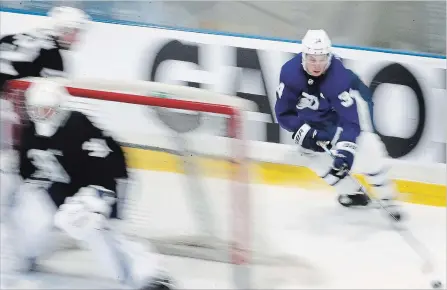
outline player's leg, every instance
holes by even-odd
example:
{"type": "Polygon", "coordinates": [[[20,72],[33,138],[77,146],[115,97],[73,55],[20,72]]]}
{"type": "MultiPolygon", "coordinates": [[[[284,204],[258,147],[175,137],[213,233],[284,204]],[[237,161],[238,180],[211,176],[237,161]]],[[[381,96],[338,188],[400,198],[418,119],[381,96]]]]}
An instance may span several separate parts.
{"type": "MultiPolygon", "coordinates": [[[[358,165],[358,171],[364,173],[367,178],[367,182],[371,185],[373,193],[377,195],[377,198],[381,199],[383,205],[393,208],[397,217],[398,211],[394,202],[397,197],[397,192],[392,181],[391,180],[388,173],[390,166],[387,164],[388,154],[384,144],[376,133],[376,130],[373,118],[374,114],[373,102],[360,98],[356,98],[360,124],[362,132],[357,139],[358,149],[358,153],[356,157],[356,162],[358,165]]],[[[366,87],[362,82],[361,87],[365,88],[364,92],[361,96],[367,96],[369,95],[366,87]]]]}
{"type": "Polygon", "coordinates": [[[149,242],[144,244],[134,242],[129,240],[110,225],[110,227],[101,233],[101,236],[92,238],[89,243],[93,251],[96,250],[98,258],[105,263],[111,259],[118,260],[121,264],[120,270],[126,274],[124,284],[137,289],[152,290],[173,289],[172,282],[166,271],[161,266],[160,256],[149,242]],[[108,245],[107,250],[103,245],[108,245]]]}
{"type": "Polygon", "coordinates": [[[10,210],[6,219],[6,224],[4,228],[7,232],[5,239],[3,240],[6,244],[1,245],[6,246],[10,251],[9,255],[12,256],[15,263],[6,263],[2,265],[2,271],[16,271],[25,272],[32,269],[37,258],[51,251],[52,242],[53,217],[56,211],[56,207],[44,189],[33,184],[25,183],[20,186],[18,191],[14,193],[14,203],[10,210]]]}
{"type": "Polygon", "coordinates": [[[358,139],[359,149],[358,160],[359,166],[358,170],[364,174],[368,183],[371,187],[372,191],[383,204],[388,207],[395,207],[397,206],[395,202],[398,196],[398,192],[394,184],[389,175],[390,166],[387,161],[388,159],[388,155],[385,146],[377,134],[368,132],[362,132],[358,139]]]}
{"type": "MultiPolygon", "coordinates": [[[[397,194],[393,184],[389,177],[386,161],[386,151],[383,144],[378,136],[373,133],[363,132],[358,139],[358,151],[355,158],[356,170],[363,173],[366,177],[368,183],[372,189],[372,193],[380,200],[382,205],[388,208],[395,218],[399,219],[401,214],[395,202],[397,194]]],[[[342,205],[346,207],[366,206],[370,204],[371,200],[359,187],[358,183],[349,177],[345,177],[341,179],[333,174],[332,165],[333,159],[327,154],[317,154],[313,159],[310,167],[325,181],[337,191],[338,195],[338,202],[342,205]]]]}
{"type": "MultiPolygon", "coordinates": [[[[21,179],[18,173],[18,165],[19,161],[17,152],[13,148],[13,128],[18,119],[18,118],[13,111],[12,104],[4,99],[0,99],[0,222],[3,222],[5,217],[9,211],[8,211],[15,193],[20,185],[21,179]]],[[[1,92],[1,86],[0,88],[0,94],[1,92]]]]}
{"type": "Polygon", "coordinates": [[[111,212],[111,205],[114,201],[103,194],[107,190],[90,187],[83,189],[73,197],[67,199],[65,204],[61,206],[55,216],[55,224],[73,238],[84,243],[100,261],[104,268],[112,277],[122,283],[135,289],[170,289],[170,281],[161,269],[157,253],[149,246],[145,246],[128,240],[114,230],[108,218],[111,212]]]}
{"type": "Polygon", "coordinates": [[[17,163],[15,156],[16,155],[13,150],[0,150],[0,222],[3,223],[6,219],[11,207],[13,203],[14,195],[21,183],[22,182],[20,177],[17,173],[16,165],[17,163]]]}
{"type": "MultiPolygon", "coordinates": [[[[378,198],[382,200],[384,205],[389,206],[394,206],[393,200],[396,198],[396,191],[388,175],[389,168],[386,163],[387,157],[387,152],[383,143],[375,132],[373,116],[373,103],[365,100],[359,95],[356,99],[357,103],[357,107],[360,125],[362,131],[356,142],[358,146],[354,161],[357,171],[362,173],[366,176],[366,180],[371,187],[373,192],[378,198]]],[[[341,192],[338,199],[341,205],[348,206],[364,206],[369,204],[370,200],[364,193],[357,190],[341,192]]],[[[369,96],[368,89],[363,84],[364,90],[362,95],[369,96]]]]}
{"type": "Polygon", "coordinates": [[[334,188],[334,189],[338,195],[338,200],[340,204],[347,207],[352,206],[364,206],[368,205],[370,200],[367,195],[363,194],[360,190],[359,186],[356,182],[349,178],[340,178],[332,173],[334,173],[332,168],[333,160],[328,154],[324,153],[317,153],[312,156],[309,164],[310,168],[330,186],[334,188]]]}

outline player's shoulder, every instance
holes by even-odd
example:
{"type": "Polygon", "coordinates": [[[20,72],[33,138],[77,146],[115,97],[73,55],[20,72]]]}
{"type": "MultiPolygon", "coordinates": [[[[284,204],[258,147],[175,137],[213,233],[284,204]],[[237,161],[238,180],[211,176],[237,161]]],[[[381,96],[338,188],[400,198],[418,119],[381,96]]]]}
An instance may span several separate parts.
{"type": "Polygon", "coordinates": [[[67,124],[86,124],[91,123],[91,122],[88,116],[84,113],[80,111],[74,110],[67,110],[67,114],[69,114],[67,120],[67,124]]]}
{"type": "Polygon", "coordinates": [[[331,76],[341,78],[349,78],[351,75],[352,71],[345,67],[341,59],[337,57],[332,57],[332,58],[330,66],[329,71],[328,71],[331,76]]]}
{"type": "Polygon", "coordinates": [[[295,56],[289,60],[285,63],[284,64],[281,69],[281,75],[286,76],[284,77],[291,75],[295,74],[295,75],[299,72],[302,65],[302,55],[300,52],[299,54],[295,56]]]}
{"type": "Polygon", "coordinates": [[[60,46],[56,39],[48,30],[44,29],[40,28],[42,29],[37,29],[30,32],[29,35],[32,36],[39,45],[43,51],[56,52],[54,53],[60,54],[61,47],[60,46]]]}
{"type": "Polygon", "coordinates": [[[66,109],[60,114],[65,114],[61,116],[62,120],[61,125],[64,129],[71,131],[79,132],[83,131],[84,128],[89,125],[89,121],[87,117],[84,113],[74,110],[70,109],[66,109]]]}
{"type": "Polygon", "coordinates": [[[103,131],[102,127],[98,125],[96,118],[94,118],[80,111],[76,110],[71,110],[69,111],[70,115],[67,121],[67,126],[74,130],[83,131],[84,133],[98,130],[103,131]]]}
{"type": "Polygon", "coordinates": [[[340,59],[334,56],[331,62],[330,67],[326,76],[326,77],[332,85],[330,86],[339,88],[343,90],[350,86],[356,80],[357,76],[353,71],[348,68],[346,68],[340,59]]]}
{"type": "Polygon", "coordinates": [[[11,44],[12,46],[14,39],[14,37],[18,34],[9,34],[7,35],[1,36],[0,38],[0,42],[2,45],[5,44],[11,44]]]}
{"type": "Polygon", "coordinates": [[[304,77],[304,73],[302,65],[302,55],[303,54],[299,53],[291,59],[286,62],[282,67],[281,69],[280,76],[281,82],[285,83],[287,85],[296,86],[300,86],[303,80],[306,81],[304,77]]]}
{"type": "Polygon", "coordinates": [[[71,132],[71,136],[72,135],[77,137],[71,137],[80,140],[84,140],[86,138],[84,136],[89,134],[93,130],[95,130],[95,126],[88,116],[84,113],[76,110],[71,109],[67,109],[62,113],[66,114],[60,125],[61,129],[67,132],[71,132]]]}

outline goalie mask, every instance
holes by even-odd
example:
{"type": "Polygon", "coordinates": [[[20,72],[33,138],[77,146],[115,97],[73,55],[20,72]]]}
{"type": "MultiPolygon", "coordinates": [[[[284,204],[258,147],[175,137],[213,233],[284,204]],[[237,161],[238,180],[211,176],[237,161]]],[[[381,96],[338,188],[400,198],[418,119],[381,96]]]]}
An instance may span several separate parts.
{"type": "Polygon", "coordinates": [[[302,64],[305,71],[310,75],[316,77],[320,76],[326,71],[330,64],[332,56],[331,48],[332,48],[330,39],[324,30],[309,30],[304,37],[302,41],[303,48],[302,53],[302,64]]]}
{"type": "Polygon", "coordinates": [[[65,87],[59,85],[53,82],[47,81],[43,81],[41,82],[34,82],[28,89],[25,94],[27,112],[30,119],[35,125],[36,134],[43,136],[50,137],[55,134],[55,133],[64,120],[67,115],[67,111],[63,107],[64,103],[67,101],[68,93],[65,87]]]}
{"type": "Polygon", "coordinates": [[[76,42],[77,42],[80,35],[86,29],[89,22],[90,18],[86,13],[79,9],[70,7],[55,7],[48,12],[48,15],[51,19],[51,24],[49,28],[50,34],[54,36],[57,40],[59,44],[62,49],[69,49],[76,42]]]}

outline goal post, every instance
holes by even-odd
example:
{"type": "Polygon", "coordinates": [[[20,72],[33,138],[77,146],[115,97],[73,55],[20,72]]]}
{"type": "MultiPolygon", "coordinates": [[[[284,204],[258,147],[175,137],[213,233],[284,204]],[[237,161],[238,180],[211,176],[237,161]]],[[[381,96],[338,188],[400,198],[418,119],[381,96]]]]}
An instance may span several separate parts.
{"type": "MultiPolygon", "coordinates": [[[[71,96],[66,107],[86,113],[94,123],[115,137],[125,149],[131,169],[132,184],[121,201],[124,215],[120,228],[127,236],[143,241],[149,239],[162,254],[179,256],[223,262],[233,265],[233,283],[239,289],[253,289],[252,265],[257,264],[269,265],[287,263],[287,267],[293,267],[293,262],[269,252],[269,246],[263,247],[263,235],[252,220],[262,218],[263,212],[257,212],[253,218],[254,211],[259,210],[254,204],[253,195],[250,191],[250,177],[247,142],[246,138],[247,114],[257,112],[257,106],[251,101],[202,89],[144,81],[124,81],[93,79],[51,79],[66,87],[71,96]]],[[[42,78],[28,78],[19,80],[9,81],[2,95],[2,104],[8,103],[8,119],[2,117],[2,124],[11,124],[13,145],[20,145],[19,131],[26,123],[25,92],[31,83],[40,82],[42,78]],[[9,122],[11,109],[16,117],[13,123],[9,122]]]]}

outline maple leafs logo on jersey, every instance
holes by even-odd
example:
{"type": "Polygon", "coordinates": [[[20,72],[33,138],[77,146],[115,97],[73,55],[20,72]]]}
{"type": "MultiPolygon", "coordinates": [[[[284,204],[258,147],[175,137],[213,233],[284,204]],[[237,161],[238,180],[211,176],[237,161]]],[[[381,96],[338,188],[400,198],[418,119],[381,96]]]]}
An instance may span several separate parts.
{"type": "Polygon", "coordinates": [[[96,138],[91,138],[91,139],[83,143],[82,148],[82,149],[86,151],[90,151],[88,154],[89,156],[103,158],[107,157],[112,150],[109,148],[105,140],[96,138]]]}
{"type": "Polygon", "coordinates": [[[299,100],[297,106],[296,104],[296,108],[301,110],[302,109],[308,108],[312,110],[318,110],[319,104],[319,102],[318,97],[309,94],[303,91],[302,96],[299,100]]]}

